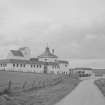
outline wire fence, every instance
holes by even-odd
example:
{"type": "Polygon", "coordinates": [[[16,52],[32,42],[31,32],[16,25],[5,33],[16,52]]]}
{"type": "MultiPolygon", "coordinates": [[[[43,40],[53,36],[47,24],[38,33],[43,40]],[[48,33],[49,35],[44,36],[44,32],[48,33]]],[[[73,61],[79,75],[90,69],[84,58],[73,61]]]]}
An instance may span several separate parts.
{"type": "Polygon", "coordinates": [[[44,79],[34,80],[30,81],[32,82],[27,81],[27,80],[22,83],[17,82],[12,80],[4,81],[0,81],[0,95],[4,94],[8,94],[12,93],[28,91],[33,90],[37,90],[48,87],[54,86],[60,83],[66,79],[70,78],[70,76],[68,75],[58,75],[57,77],[53,78],[49,79],[51,78],[47,79],[42,80],[44,79]]]}

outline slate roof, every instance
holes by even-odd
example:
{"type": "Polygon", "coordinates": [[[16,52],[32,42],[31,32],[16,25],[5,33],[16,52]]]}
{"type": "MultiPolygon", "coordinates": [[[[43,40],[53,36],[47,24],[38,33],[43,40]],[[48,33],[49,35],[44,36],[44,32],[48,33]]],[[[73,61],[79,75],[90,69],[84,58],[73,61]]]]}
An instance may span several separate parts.
{"type": "MultiPolygon", "coordinates": [[[[41,61],[34,60],[34,61],[29,60],[25,60],[13,59],[2,59],[1,61],[0,59],[0,64],[6,64],[10,63],[21,64],[43,64],[43,65],[47,63],[43,61],[41,61]]],[[[67,63],[69,62],[65,61],[60,62],[62,61],[57,61],[55,62],[47,62],[48,65],[57,65],[62,63],[69,64],[67,63]]]]}
{"type": "Polygon", "coordinates": [[[88,68],[81,67],[77,68],[74,68],[74,70],[92,70],[92,68],[88,68]]]}
{"type": "Polygon", "coordinates": [[[19,48],[20,52],[22,50],[24,50],[28,47],[23,47],[19,48]]]}
{"type": "Polygon", "coordinates": [[[30,61],[38,61],[38,58],[30,58],[30,61]]]}
{"type": "Polygon", "coordinates": [[[50,50],[47,46],[45,50],[43,54],[42,52],[42,54],[37,57],[39,58],[59,58],[57,56],[50,52],[50,50]]]}
{"type": "Polygon", "coordinates": [[[36,61],[24,60],[12,59],[3,59],[1,60],[0,61],[0,65],[1,63],[4,64],[10,63],[21,64],[45,64],[45,62],[41,61],[36,61]]]}
{"type": "Polygon", "coordinates": [[[62,60],[58,60],[59,63],[69,64],[69,62],[67,61],[62,60]]]}
{"type": "Polygon", "coordinates": [[[17,56],[24,57],[23,53],[19,50],[11,50],[11,51],[14,56],[17,56]]]}

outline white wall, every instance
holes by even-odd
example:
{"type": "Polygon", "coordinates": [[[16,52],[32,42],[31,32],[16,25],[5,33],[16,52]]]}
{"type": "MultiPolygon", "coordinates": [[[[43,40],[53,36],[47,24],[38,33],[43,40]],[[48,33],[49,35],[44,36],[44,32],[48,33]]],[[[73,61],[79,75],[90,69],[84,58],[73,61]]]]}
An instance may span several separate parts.
{"type": "MultiPolygon", "coordinates": [[[[21,64],[18,64],[18,68],[16,63],[14,67],[12,63],[8,63],[7,66],[3,67],[4,66],[1,67],[0,65],[0,70],[13,71],[17,71],[26,72],[30,72],[43,73],[44,71],[44,66],[45,65],[41,64],[41,68],[39,64],[29,64],[25,64],[25,68],[23,63],[21,68],[21,64]],[[30,66],[32,65],[32,67],[30,66]],[[35,67],[33,66],[35,65],[35,67]],[[36,66],[38,65],[38,67],[36,66]]],[[[55,74],[60,73],[64,73],[62,72],[69,73],[69,69],[67,65],[67,67],[65,67],[65,64],[60,64],[59,67],[60,65],[59,69],[57,66],[56,68],[52,66],[54,65],[49,65],[48,68],[48,73],[54,72],[55,74]]]]}
{"type": "Polygon", "coordinates": [[[52,70],[55,74],[59,73],[63,73],[64,72],[68,74],[69,74],[69,68],[67,64],[66,63],[67,66],[65,68],[65,64],[60,64],[58,69],[58,67],[54,68],[56,67],[52,68],[52,65],[48,66],[48,70],[50,70],[47,72],[52,72],[52,70]]]}
{"type": "Polygon", "coordinates": [[[26,63],[24,68],[24,63],[22,67],[21,67],[19,63],[17,68],[17,65],[16,67],[17,64],[15,64],[15,68],[12,63],[8,63],[6,67],[2,66],[2,68],[0,64],[0,70],[12,71],[16,71],[27,72],[32,72],[43,73],[44,68],[44,64],[43,66],[42,64],[40,68],[39,64],[37,68],[37,64],[35,64],[34,63],[32,67],[30,66],[33,64],[27,64],[26,63]],[[35,66],[34,68],[34,64],[35,66]]]}

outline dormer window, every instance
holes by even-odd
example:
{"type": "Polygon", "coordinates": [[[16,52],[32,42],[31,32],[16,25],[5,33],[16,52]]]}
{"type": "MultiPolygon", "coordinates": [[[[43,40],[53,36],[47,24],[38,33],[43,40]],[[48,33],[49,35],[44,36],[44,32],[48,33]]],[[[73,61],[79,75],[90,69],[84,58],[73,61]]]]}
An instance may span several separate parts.
{"type": "Polygon", "coordinates": [[[48,59],[45,59],[46,62],[48,59]]]}

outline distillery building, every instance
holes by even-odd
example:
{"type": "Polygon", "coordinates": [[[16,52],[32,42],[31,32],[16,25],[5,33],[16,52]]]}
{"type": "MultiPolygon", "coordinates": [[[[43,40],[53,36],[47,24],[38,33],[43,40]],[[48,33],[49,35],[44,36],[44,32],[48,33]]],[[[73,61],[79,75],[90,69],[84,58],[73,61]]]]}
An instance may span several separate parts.
{"type": "Polygon", "coordinates": [[[59,57],[55,55],[54,50],[50,51],[50,50],[48,46],[46,47],[44,52],[38,56],[34,58],[31,58],[31,52],[29,48],[28,47],[24,47],[20,48],[17,50],[10,50],[8,54],[7,59],[1,59],[0,62],[0,70],[10,71],[23,72],[28,72],[43,73],[53,73],[57,74],[61,73],[68,74],[69,72],[69,62],[64,60],[60,60],[59,57]]]}

